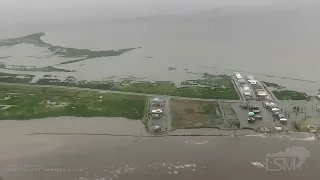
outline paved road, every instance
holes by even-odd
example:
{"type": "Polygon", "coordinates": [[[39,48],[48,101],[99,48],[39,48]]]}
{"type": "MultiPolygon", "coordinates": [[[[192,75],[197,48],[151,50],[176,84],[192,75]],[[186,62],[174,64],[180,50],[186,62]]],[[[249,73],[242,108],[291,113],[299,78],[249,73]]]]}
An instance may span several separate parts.
{"type": "MultiPolygon", "coordinates": [[[[57,88],[70,89],[81,90],[90,91],[94,91],[102,93],[111,93],[124,94],[135,95],[139,95],[153,97],[161,96],[163,95],[153,94],[139,93],[133,92],[115,91],[105,90],[88,88],[72,87],[66,86],[48,85],[30,84],[9,83],[6,83],[0,82],[0,85],[4,85],[21,86],[40,87],[44,87],[42,88],[48,87],[57,88]]],[[[213,101],[222,100],[220,99],[211,99],[193,98],[176,96],[167,96],[165,97],[178,99],[193,100],[209,101],[213,101]]],[[[241,102],[241,100],[223,100],[226,102],[241,102]]]]}
{"type": "Polygon", "coordinates": [[[152,118],[152,117],[150,114],[148,117],[148,128],[149,132],[154,132],[153,127],[158,125],[159,126],[161,127],[162,132],[166,133],[171,131],[171,124],[170,105],[170,98],[166,96],[154,96],[156,97],[151,97],[148,99],[149,107],[149,113],[151,108],[151,111],[154,107],[156,109],[158,108],[163,110],[164,115],[159,118],[152,118]],[[164,101],[164,106],[157,106],[153,107],[152,104],[152,100],[155,98],[159,98],[159,99],[164,101]]]}
{"type": "Polygon", "coordinates": [[[263,82],[259,80],[259,82],[265,91],[268,92],[268,93],[270,97],[273,101],[279,101],[276,97],[272,92],[272,91],[268,89],[268,88],[263,82]]]}
{"type": "Polygon", "coordinates": [[[232,82],[234,86],[234,87],[236,90],[241,100],[246,100],[242,90],[243,89],[239,88],[240,86],[237,80],[233,75],[232,77],[233,81],[232,82]]]}

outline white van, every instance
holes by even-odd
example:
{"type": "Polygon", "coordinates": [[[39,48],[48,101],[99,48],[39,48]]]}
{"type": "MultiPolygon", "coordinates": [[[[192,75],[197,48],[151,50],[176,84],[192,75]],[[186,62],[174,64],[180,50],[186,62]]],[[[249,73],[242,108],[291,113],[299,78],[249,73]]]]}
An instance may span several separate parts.
{"type": "Polygon", "coordinates": [[[237,79],[242,79],[242,78],[241,74],[240,74],[236,72],[235,75],[237,79]]]}
{"type": "Polygon", "coordinates": [[[252,85],[256,85],[258,81],[256,80],[248,80],[248,82],[252,85]]]}
{"type": "Polygon", "coordinates": [[[244,86],[243,89],[243,91],[251,91],[249,87],[248,86],[244,86]]]}
{"type": "Polygon", "coordinates": [[[251,92],[249,91],[245,91],[242,93],[246,96],[251,96],[251,92]]]}

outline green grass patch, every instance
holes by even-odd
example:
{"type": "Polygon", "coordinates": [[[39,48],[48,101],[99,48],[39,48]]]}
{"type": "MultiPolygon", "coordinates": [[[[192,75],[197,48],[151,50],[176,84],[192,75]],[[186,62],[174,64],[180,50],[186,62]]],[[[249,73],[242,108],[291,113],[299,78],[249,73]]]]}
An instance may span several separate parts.
{"type": "Polygon", "coordinates": [[[176,87],[174,83],[170,82],[160,82],[156,83],[144,82],[137,82],[139,83],[123,84],[122,84],[113,89],[113,90],[118,91],[135,92],[139,93],[154,94],[171,95],[174,96],[178,96],[180,93],[179,89],[176,87]]]}
{"type": "Polygon", "coordinates": [[[205,73],[200,79],[183,81],[180,86],[176,86],[175,82],[167,81],[158,81],[154,82],[125,80],[120,83],[112,81],[79,81],[75,78],[71,76],[67,77],[63,80],[52,78],[43,78],[38,80],[35,84],[44,85],[51,85],[62,86],[75,87],[95,89],[107,90],[129,92],[164,95],[207,99],[223,99],[238,100],[239,98],[238,94],[233,84],[230,76],[224,75],[212,75],[205,73]]]}
{"type": "Polygon", "coordinates": [[[185,97],[199,98],[206,99],[239,99],[239,97],[237,91],[233,88],[214,88],[206,87],[188,86],[190,87],[186,87],[180,88],[180,92],[181,92],[180,96],[185,97]]]}
{"type": "Polygon", "coordinates": [[[278,91],[275,90],[271,92],[278,98],[276,99],[283,100],[310,100],[310,98],[306,93],[294,91],[288,90],[284,90],[278,91]]]}
{"type": "Polygon", "coordinates": [[[279,89],[286,88],[275,83],[270,82],[262,81],[267,87],[273,87],[274,88],[279,89]]]}
{"type": "Polygon", "coordinates": [[[146,99],[145,96],[126,95],[122,94],[104,93],[92,92],[75,90],[65,89],[29,87],[15,86],[0,86],[0,97],[11,97],[7,100],[0,100],[0,105],[16,105],[5,110],[0,110],[0,120],[13,119],[29,119],[49,117],[66,116],[93,117],[123,117],[131,119],[143,119],[146,99]]]}
{"type": "Polygon", "coordinates": [[[182,87],[177,87],[174,83],[169,81],[157,82],[132,82],[128,81],[122,83],[112,90],[116,91],[135,92],[140,93],[165,95],[187,97],[193,98],[214,99],[239,99],[238,94],[232,82],[230,77],[225,75],[212,75],[205,73],[201,79],[195,80],[191,80],[185,81],[181,83],[182,87]]]}

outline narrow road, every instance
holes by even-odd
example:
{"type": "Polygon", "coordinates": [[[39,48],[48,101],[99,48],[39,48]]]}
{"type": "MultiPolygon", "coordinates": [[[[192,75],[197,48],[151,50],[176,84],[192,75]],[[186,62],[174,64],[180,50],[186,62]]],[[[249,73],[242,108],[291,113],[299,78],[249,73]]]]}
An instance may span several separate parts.
{"type": "Polygon", "coordinates": [[[239,86],[240,86],[235,77],[232,77],[232,82],[234,86],[234,87],[236,90],[238,94],[238,95],[240,98],[241,99],[244,101],[247,99],[245,98],[243,93],[239,86]]]}
{"type": "MultiPolygon", "coordinates": [[[[139,93],[133,92],[115,91],[106,90],[96,89],[86,88],[74,87],[66,86],[48,85],[30,84],[9,83],[0,82],[0,85],[17,86],[37,87],[41,87],[44,88],[49,87],[54,88],[71,89],[78,90],[93,91],[103,93],[114,93],[121,94],[136,95],[147,96],[151,97],[158,96],[162,96],[164,95],[154,94],[139,93]]],[[[212,101],[223,100],[221,99],[211,99],[193,98],[188,97],[172,96],[167,96],[165,97],[172,98],[190,100],[195,100],[208,101],[212,101]]],[[[224,100],[222,101],[229,102],[243,102],[240,100],[224,100]]]]}
{"type": "Polygon", "coordinates": [[[271,92],[263,82],[259,80],[259,82],[265,91],[268,92],[268,93],[273,101],[275,102],[279,101],[276,97],[272,92],[272,90],[271,92]]]}
{"type": "Polygon", "coordinates": [[[166,96],[156,96],[152,97],[149,97],[148,100],[149,112],[153,109],[162,109],[164,115],[158,118],[152,118],[152,116],[150,114],[148,117],[148,128],[149,132],[154,132],[153,127],[156,126],[160,126],[162,131],[162,133],[167,133],[171,131],[171,124],[170,105],[170,98],[166,96]],[[164,102],[164,105],[162,106],[153,106],[153,100],[154,98],[158,98],[164,102]]]}

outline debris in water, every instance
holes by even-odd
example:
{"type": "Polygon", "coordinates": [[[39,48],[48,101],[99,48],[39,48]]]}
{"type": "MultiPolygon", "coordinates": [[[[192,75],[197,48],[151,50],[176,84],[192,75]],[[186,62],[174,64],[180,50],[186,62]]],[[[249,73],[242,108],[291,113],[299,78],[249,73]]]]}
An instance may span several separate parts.
{"type": "Polygon", "coordinates": [[[174,70],[178,68],[172,67],[168,67],[168,71],[174,70]]]}
{"type": "Polygon", "coordinates": [[[263,168],[265,166],[260,162],[251,162],[251,164],[258,167],[259,168],[263,168]]]}
{"type": "Polygon", "coordinates": [[[178,171],[174,171],[174,174],[178,174],[178,171]]]}
{"type": "Polygon", "coordinates": [[[195,169],[192,169],[192,171],[195,171],[195,169]]]}

